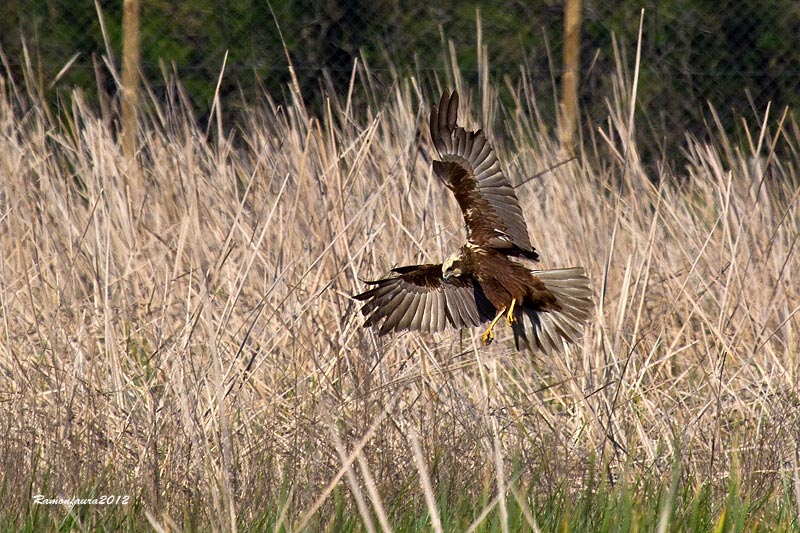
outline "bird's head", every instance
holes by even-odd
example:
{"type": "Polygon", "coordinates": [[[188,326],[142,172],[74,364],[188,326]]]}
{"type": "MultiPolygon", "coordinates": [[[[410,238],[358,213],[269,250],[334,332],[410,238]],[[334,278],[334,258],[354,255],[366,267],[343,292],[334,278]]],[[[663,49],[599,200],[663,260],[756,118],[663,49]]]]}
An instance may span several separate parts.
{"type": "Polygon", "coordinates": [[[451,276],[459,276],[463,274],[462,268],[463,262],[463,255],[459,252],[457,252],[448,257],[442,264],[442,275],[444,280],[448,280],[451,276]]]}

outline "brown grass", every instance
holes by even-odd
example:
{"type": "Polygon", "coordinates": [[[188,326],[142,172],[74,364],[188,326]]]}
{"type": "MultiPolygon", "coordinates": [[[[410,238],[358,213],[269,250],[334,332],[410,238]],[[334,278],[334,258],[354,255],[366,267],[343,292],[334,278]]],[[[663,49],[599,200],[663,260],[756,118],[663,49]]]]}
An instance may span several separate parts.
{"type": "MultiPolygon", "coordinates": [[[[475,330],[379,338],[364,328],[351,295],[395,265],[440,260],[464,240],[457,205],[432,174],[425,116],[442,89],[406,78],[378,91],[363,66],[354,80],[353,97],[332,94],[321,118],[309,117],[296,92],[291,106],[256,103],[240,128],[215,122],[211,139],[177,95],[170,105],[152,99],[142,117],[137,165],[130,166],[115,135],[115,115],[98,113],[77,94],[53,114],[34,91],[0,78],[0,381],[1,479],[18,499],[3,504],[25,510],[34,494],[66,497],[114,492],[135,496],[154,524],[207,522],[221,530],[268,515],[272,521],[299,529],[310,523],[324,528],[334,495],[343,493],[367,528],[387,527],[399,505],[430,509],[436,498],[472,497],[478,510],[505,509],[506,496],[479,504],[482,493],[511,494],[527,509],[517,489],[534,485],[544,493],[566,486],[580,492],[589,464],[602,465],[609,479],[668,476],[679,456],[683,475],[725,488],[734,473],[751,494],[768,494],[779,487],[798,454],[798,338],[800,297],[798,127],[791,117],[771,129],[752,126],[752,144],[739,147],[720,132],[709,142],[686,139],[687,166],[674,175],[657,162],[641,162],[628,129],[630,87],[621,82],[605,124],[585,130],[579,158],[518,188],[533,240],[548,267],[584,265],[595,285],[598,312],[581,345],[553,358],[515,352],[505,327],[494,346],[483,348],[475,330]]],[[[533,88],[522,81],[495,86],[484,75],[482,93],[469,89],[455,71],[453,85],[463,94],[461,114],[469,126],[486,125],[514,183],[557,164],[563,157],[539,116],[533,88]]]]}

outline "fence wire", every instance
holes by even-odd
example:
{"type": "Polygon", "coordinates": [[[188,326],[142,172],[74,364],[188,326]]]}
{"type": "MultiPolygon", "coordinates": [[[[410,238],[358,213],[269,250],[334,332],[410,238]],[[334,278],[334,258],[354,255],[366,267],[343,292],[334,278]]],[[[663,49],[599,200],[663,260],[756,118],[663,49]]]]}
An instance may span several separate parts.
{"type": "MultiPolygon", "coordinates": [[[[449,62],[448,42],[452,40],[460,70],[477,83],[477,18],[481,20],[482,40],[487,48],[491,76],[496,80],[519,78],[522,66],[543,95],[552,97],[558,82],[563,40],[563,2],[510,0],[487,3],[447,1],[424,4],[407,0],[272,0],[185,1],[143,0],[141,35],[143,76],[157,94],[174,69],[201,116],[210,106],[224,55],[229,54],[220,95],[235,107],[264,91],[279,100],[290,80],[284,46],[290,55],[304,95],[312,99],[324,78],[336,89],[347,85],[356,56],[366,62],[379,83],[388,84],[397,73],[443,78],[449,62]]],[[[714,3],[703,0],[680,0],[607,2],[584,0],[581,49],[580,100],[584,120],[602,121],[617,63],[616,54],[623,54],[623,65],[632,66],[641,10],[645,10],[638,104],[654,139],[682,139],[686,132],[702,136],[709,118],[709,102],[718,110],[724,127],[736,130],[743,117],[753,122],[770,102],[777,108],[796,107],[800,92],[800,48],[795,44],[800,26],[800,3],[795,0],[724,0],[714,3]]],[[[33,64],[41,86],[52,93],[77,86],[116,90],[103,61],[109,49],[119,57],[122,31],[122,1],[56,0],[5,0],[0,7],[0,45],[11,75],[20,75],[26,62],[33,64]],[[57,79],[57,74],[77,55],[70,68],[57,79]]]]}

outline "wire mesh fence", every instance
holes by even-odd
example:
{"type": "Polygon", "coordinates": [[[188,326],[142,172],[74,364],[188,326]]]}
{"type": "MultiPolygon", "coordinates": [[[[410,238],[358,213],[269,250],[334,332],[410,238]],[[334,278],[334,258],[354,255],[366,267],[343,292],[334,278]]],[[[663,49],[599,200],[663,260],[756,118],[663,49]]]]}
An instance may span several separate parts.
{"type": "MultiPolygon", "coordinates": [[[[273,0],[185,1],[143,0],[141,20],[142,75],[157,95],[171,73],[176,73],[200,115],[209,110],[225,54],[228,60],[219,93],[234,109],[263,91],[279,100],[289,80],[286,51],[291,59],[305,97],[313,100],[323,80],[336,89],[346,88],[356,56],[368,64],[378,83],[389,83],[397,75],[442,76],[451,60],[447,52],[451,40],[459,68],[477,79],[477,19],[489,59],[490,75],[497,80],[518,78],[523,70],[540,88],[541,98],[552,98],[554,105],[541,107],[555,111],[555,88],[559,80],[563,38],[563,2],[506,0],[483,5],[473,2],[442,1],[425,4],[403,0],[273,0]]],[[[613,3],[584,0],[581,40],[580,100],[583,120],[602,121],[616,63],[615,49],[624,56],[623,65],[633,65],[641,8],[645,9],[638,104],[653,139],[682,139],[686,132],[703,136],[710,103],[718,110],[723,127],[735,132],[743,117],[754,121],[770,102],[778,108],[797,104],[800,81],[800,48],[794,43],[800,26],[800,4],[794,0],[724,0],[718,4],[697,0],[671,0],[613,3]]],[[[92,2],[88,0],[6,0],[0,7],[0,44],[11,75],[20,75],[28,57],[41,88],[54,94],[74,86],[116,90],[103,57],[120,51],[122,30],[122,0],[92,2]]]]}

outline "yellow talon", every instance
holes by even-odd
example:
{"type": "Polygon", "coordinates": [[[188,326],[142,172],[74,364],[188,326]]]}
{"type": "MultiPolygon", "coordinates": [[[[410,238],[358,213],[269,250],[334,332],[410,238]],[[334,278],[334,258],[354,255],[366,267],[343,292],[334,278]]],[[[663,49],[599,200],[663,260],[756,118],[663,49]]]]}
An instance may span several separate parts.
{"type": "Polygon", "coordinates": [[[496,316],[491,322],[485,333],[483,334],[482,339],[483,345],[487,346],[492,343],[495,337],[493,333],[493,329],[496,324],[503,316],[506,311],[506,308],[501,309],[496,316]]]}
{"type": "Polygon", "coordinates": [[[510,304],[506,318],[509,327],[513,327],[517,320],[514,314],[514,310],[516,302],[516,298],[512,298],[511,304],[510,304]]]}

